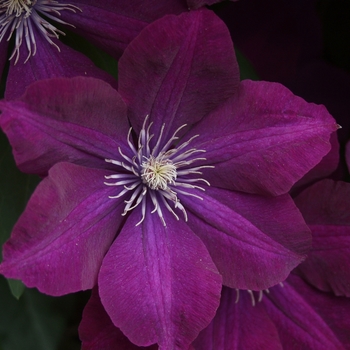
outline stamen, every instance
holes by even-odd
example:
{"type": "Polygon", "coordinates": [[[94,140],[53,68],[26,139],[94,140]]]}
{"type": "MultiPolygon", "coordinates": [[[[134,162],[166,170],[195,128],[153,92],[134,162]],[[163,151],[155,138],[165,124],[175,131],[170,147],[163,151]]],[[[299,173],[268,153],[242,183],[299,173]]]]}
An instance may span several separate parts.
{"type": "Polygon", "coordinates": [[[36,55],[36,39],[34,33],[36,29],[41,32],[46,40],[60,51],[59,47],[50,38],[52,37],[59,38],[59,35],[66,35],[42,17],[42,15],[58,23],[74,27],[74,26],[58,18],[61,10],[68,10],[74,12],[81,11],[80,7],[70,4],[60,4],[56,1],[52,0],[7,0],[0,4],[0,42],[8,31],[7,41],[9,41],[15,31],[15,44],[14,49],[10,57],[10,61],[15,57],[14,65],[18,62],[20,53],[20,48],[25,37],[25,44],[28,51],[28,55],[24,62],[25,64],[30,57],[36,55]]]}
{"type": "Polygon", "coordinates": [[[169,139],[161,149],[161,146],[164,135],[165,125],[162,125],[154,147],[152,149],[150,141],[155,136],[152,132],[152,122],[148,124],[149,115],[146,115],[142,128],[137,139],[137,148],[133,145],[131,134],[133,129],[129,129],[127,137],[127,143],[131,151],[135,155],[131,158],[125,154],[131,154],[118,147],[119,159],[105,159],[106,162],[114,164],[121,169],[121,173],[105,176],[107,180],[118,179],[114,182],[104,182],[109,186],[124,186],[124,189],[117,195],[108,198],[118,198],[130,191],[132,191],[130,198],[125,201],[125,206],[123,216],[141,204],[141,220],[135,225],[139,225],[144,221],[146,213],[146,197],[148,194],[154,207],[151,211],[151,214],[156,213],[165,227],[166,225],[163,213],[164,207],[178,220],[180,219],[175,210],[181,210],[186,222],[188,218],[186,210],[178,198],[178,194],[189,196],[202,200],[204,199],[191,191],[198,190],[205,191],[204,186],[199,186],[195,183],[201,182],[210,187],[210,182],[202,178],[196,178],[186,177],[195,174],[201,174],[200,170],[204,168],[214,168],[210,166],[203,165],[195,167],[188,167],[193,163],[199,161],[205,161],[205,158],[196,158],[188,159],[194,155],[192,154],[205,152],[205,150],[199,150],[192,148],[182,152],[197,135],[193,136],[187,141],[174,148],[174,141],[179,139],[178,134],[186,125],[180,126],[169,139]]]}

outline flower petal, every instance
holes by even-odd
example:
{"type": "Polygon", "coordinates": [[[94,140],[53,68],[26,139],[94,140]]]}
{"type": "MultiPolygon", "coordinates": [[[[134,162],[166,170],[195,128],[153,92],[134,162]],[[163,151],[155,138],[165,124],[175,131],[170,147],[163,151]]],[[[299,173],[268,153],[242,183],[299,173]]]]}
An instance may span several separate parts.
{"type": "Polygon", "coordinates": [[[157,214],[151,214],[151,203],[148,204],[145,220],[140,226],[135,226],[140,219],[140,211],[134,210],[128,218],[124,227],[104,259],[99,276],[99,291],[102,303],[113,322],[134,343],[140,346],[147,346],[157,342],[162,349],[187,349],[191,343],[202,329],[207,326],[214,316],[219,303],[222,280],[215,267],[204,245],[182,221],[178,221],[167,211],[163,213],[167,226],[163,226],[157,214]]]}
{"type": "Polygon", "coordinates": [[[215,317],[207,328],[201,332],[193,344],[196,350],[235,350],[248,349],[252,350],[256,349],[283,350],[276,327],[267,314],[262,303],[257,303],[253,307],[251,298],[247,291],[236,291],[225,286],[222,291],[220,305],[215,317]]]}
{"type": "Polygon", "coordinates": [[[231,39],[226,27],[221,20],[210,11],[204,9],[182,14],[178,16],[167,16],[147,26],[133,42],[128,46],[119,62],[119,92],[130,108],[129,115],[132,124],[137,132],[141,129],[145,116],[149,115],[157,131],[165,122],[164,139],[168,139],[178,127],[184,124],[192,124],[200,120],[206,114],[213,110],[234,93],[239,82],[239,71],[234,52],[231,39]]]}
{"type": "Polygon", "coordinates": [[[107,195],[111,195],[111,188],[103,184],[106,171],[86,168],[68,163],[59,163],[50,170],[49,176],[40,183],[29,201],[26,209],[14,227],[11,237],[4,246],[3,254],[4,260],[0,267],[0,273],[9,278],[20,279],[29,287],[36,287],[42,292],[53,295],[60,295],[90,288],[95,285],[99,269],[104,256],[116,235],[122,220],[123,202],[109,199],[107,195]]]}
{"type": "MultiPolygon", "coordinates": [[[[82,319],[79,328],[79,335],[82,342],[82,350],[116,350],[114,349],[123,350],[137,350],[141,348],[131,343],[127,337],[121,332],[119,328],[115,327],[110,318],[104,309],[99,298],[97,288],[94,288],[90,299],[84,309],[82,319]]],[[[156,350],[159,348],[155,345],[142,349],[156,350]]]]}
{"type": "Polygon", "coordinates": [[[34,82],[45,79],[61,77],[72,77],[81,76],[98,78],[104,80],[116,88],[116,82],[114,78],[102,70],[96,67],[86,56],[63,44],[54,38],[52,39],[60,49],[59,51],[44,39],[42,33],[38,32],[36,28],[32,28],[36,33],[36,54],[29,59],[26,63],[23,62],[27,59],[28,53],[27,48],[22,44],[20,48],[20,57],[18,63],[14,65],[14,60],[11,60],[9,72],[6,84],[5,99],[12,100],[18,98],[23,95],[27,87],[34,82]]]}
{"type": "Polygon", "coordinates": [[[266,289],[278,283],[286,278],[291,270],[302,261],[311,245],[311,237],[308,229],[295,205],[288,195],[273,198],[269,198],[214,188],[207,188],[205,193],[195,193],[202,197],[203,201],[182,195],[178,197],[188,212],[188,226],[199,236],[206,246],[216,266],[223,277],[223,284],[232,288],[257,290],[266,289]]]}
{"type": "Polygon", "coordinates": [[[61,11],[62,19],[71,24],[75,25],[76,28],[72,30],[81,35],[119,60],[121,55],[127,46],[140,32],[147,24],[167,14],[178,14],[187,10],[185,3],[177,0],[148,0],[146,5],[144,0],[134,0],[131,2],[127,0],[105,0],[101,2],[97,2],[94,0],[72,0],[68,2],[80,8],[82,12],[74,13],[70,11],[61,11]]]}
{"type": "Polygon", "coordinates": [[[289,191],[292,185],[317,164],[331,149],[329,140],[331,133],[337,129],[336,123],[324,107],[308,103],[293,94],[280,84],[265,82],[255,82],[246,80],[241,83],[238,91],[230,101],[203,120],[189,132],[186,138],[197,134],[201,135],[190,146],[206,150],[204,165],[215,165],[215,169],[203,169],[204,177],[212,185],[252,193],[280,195],[289,191]]]}
{"type": "Polygon", "coordinates": [[[37,82],[31,86],[21,100],[15,101],[0,101],[0,108],[2,112],[0,119],[0,125],[9,138],[17,164],[22,171],[41,175],[45,175],[50,167],[59,161],[68,161],[91,167],[105,167],[105,158],[113,158],[118,152],[118,146],[126,144],[126,137],[129,127],[126,115],[126,107],[118,93],[107,84],[97,79],[77,77],[70,79],[56,79],[37,82]]]}
{"type": "Polygon", "coordinates": [[[337,295],[350,296],[350,189],[350,184],[340,181],[336,182],[326,179],[315,184],[302,192],[300,195],[296,197],[295,202],[303,215],[312,232],[313,244],[307,259],[297,269],[298,273],[310,283],[323,291],[332,291],[337,295]]]}
{"type": "Polygon", "coordinates": [[[278,327],[279,335],[284,349],[289,350],[297,348],[304,349],[333,350],[348,349],[350,344],[350,321],[348,316],[350,311],[350,300],[344,297],[336,297],[332,294],[320,292],[307,284],[301,279],[291,273],[283,288],[279,286],[270,289],[270,293],[264,295],[263,302],[269,315],[278,327]]]}

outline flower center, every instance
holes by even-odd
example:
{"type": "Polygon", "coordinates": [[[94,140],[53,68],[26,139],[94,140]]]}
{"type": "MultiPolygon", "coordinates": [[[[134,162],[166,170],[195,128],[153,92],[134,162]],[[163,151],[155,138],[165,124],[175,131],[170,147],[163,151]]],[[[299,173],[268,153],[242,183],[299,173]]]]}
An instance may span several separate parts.
{"type": "Polygon", "coordinates": [[[144,183],[150,188],[154,190],[158,190],[160,189],[165,190],[168,188],[168,184],[174,184],[177,176],[176,168],[172,161],[167,159],[163,159],[163,156],[159,156],[156,158],[151,155],[146,161],[142,162],[142,166],[141,177],[144,183]]]}
{"type": "Polygon", "coordinates": [[[201,178],[197,178],[198,174],[202,174],[201,169],[214,167],[206,165],[192,166],[193,163],[207,160],[196,155],[206,151],[188,147],[192,140],[199,136],[197,134],[187,141],[175,147],[174,141],[179,140],[177,134],[185,125],[178,128],[172,136],[167,140],[163,140],[163,133],[165,125],[162,126],[157,140],[153,148],[150,147],[150,141],[155,135],[150,133],[152,122],[146,127],[148,115],[139,134],[137,147],[136,148],[131,139],[131,133],[132,129],[129,130],[127,141],[130,148],[129,152],[134,156],[126,156],[119,147],[120,160],[109,159],[105,159],[106,162],[116,165],[120,168],[119,172],[113,175],[105,176],[106,179],[117,179],[115,183],[104,182],[109,186],[122,186],[122,190],[116,196],[109,196],[109,198],[119,198],[127,193],[131,193],[129,199],[125,201],[124,215],[140,205],[142,215],[141,220],[136,224],[138,225],[145,219],[147,198],[149,197],[154,207],[151,213],[157,213],[164,226],[166,225],[163,215],[163,210],[167,209],[179,220],[176,210],[181,210],[187,222],[187,214],[185,209],[178,197],[179,194],[193,197],[200,200],[204,199],[198,195],[198,190],[205,191],[205,189],[195,183],[201,182],[209,186],[209,182],[201,178]]]}
{"type": "Polygon", "coordinates": [[[9,60],[15,57],[15,64],[18,62],[20,49],[22,43],[27,47],[28,55],[24,63],[26,63],[30,57],[35,55],[36,51],[36,34],[41,33],[47,42],[54,46],[60,51],[59,47],[51,38],[59,39],[59,35],[65,35],[62,31],[58,29],[44,18],[41,16],[44,15],[48,19],[64,25],[74,26],[59,19],[60,11],[65,10],[69,10],[73,12],[82,10],[76,6],[69,4],[61,4],[54,0],[12,0],[0,1],[0,41],[5,40],[9,41],[15,32],[15,46],[9,60]]]}

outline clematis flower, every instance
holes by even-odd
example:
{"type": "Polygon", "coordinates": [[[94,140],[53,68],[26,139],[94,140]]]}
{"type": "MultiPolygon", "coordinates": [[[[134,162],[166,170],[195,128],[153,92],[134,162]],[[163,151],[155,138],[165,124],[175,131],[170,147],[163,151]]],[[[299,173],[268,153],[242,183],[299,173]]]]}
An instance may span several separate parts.
{"type": "Polygon", "coordinates": [[[14,48],[10,56],[11,63],[6,90],[6,98],[13,99],[21,96],[24,92],[26,87],[35,81],[55,77],[91,76],[105,80],[113,85],[113,81],[105,73],[95,67],[88,58],[67,46],[57,39],[66,33],[60,27],[70,29],[88,40],[114,57],[118,59],[132,39],[136,37],[143,28],[155,20],[167,14],[177,14],[206,5],[207,1],[191,1],[187,4],[185,0],[154,0],[148,1],[146,6],[144,1],[122,1],[106,0],[99,2],[88,0],[74,0],[66,2],[61,2],[50,0],[1,0],[0,5],[0,76],[6,63],[9,40],[14,37],[14,48]]]}
{"type": "Polygon", "coordinates": [[[104,82],[92,78],[54,79],[35,83],[16,101],[1,101],[0,125],[10,140],[17,164],[22,171],[46,176],[36,189],[5,246],[0,271],[5,277],[20,279],[29,287],[37,287],[44,293],[59,295],[98,286],[102,303],[113,323],[137,346],[148,346],[158,342],[160,348],[188,348],[199,332],[209,324],[219,304],[222,283],[232,288],[259,290],[271,287],[287,277],[291,270],[303,260],[310,246],[309,230],[287,192],[295,183],[330,151],[329,136],[338,127],[324,107],[306,103],[279,84],[238,80],[239,73],[230,37],[225,25],[209,10],[199,10],[177,16],[167,16],[147,26],[125,51],[119,63],[119,88],[117,92],[104,82]]]}

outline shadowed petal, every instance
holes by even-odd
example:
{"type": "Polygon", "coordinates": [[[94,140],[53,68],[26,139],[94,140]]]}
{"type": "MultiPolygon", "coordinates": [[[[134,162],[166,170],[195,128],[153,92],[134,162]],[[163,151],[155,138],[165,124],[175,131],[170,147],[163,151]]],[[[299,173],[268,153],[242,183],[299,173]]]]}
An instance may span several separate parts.
{"type": "Polygon", "coordinates": [[[127,337],[121,332],[119,328],[115,327],[102,305],[98,293],[97,288],[93,288],[92,295],[83,312],[82,320],[79,327],[79,335],[82,342],[82,350],[139,350],[143,349],[147,350],[156,350],[159,348],[155,345],[146,348],[137,346],[131,343],[127,337]]]}
{"type": "Polygon", "coordinates": [[[0,101],[0,108],[2,112],[0,118],[0,125],[9,138],[17,164],[22,171],[41,175],[45,175],[50,167],[59,161],[67,161],[98,168],[105,167],[104,158],[113,158],[118,152],[118,146],[125,144],[129,126],[126,116],[126,107],[119,94],[106,83],[96,79],[79,77],[70,79],[60,79],[41,81],[32,85],[21,99],[17,101],[0,101]]]}
{"type": "Polygon", "coordinates": [[[264,295],[263,302],[269,315],[278,327],[279,335],[284,349],[288,350],[295,349],[303,349],[332,350],[348,349],[350,344],[350,320],[348,316],[350,311],[350,300],[344,297],[335,297],[331,294],[318,291],[307,284],[297,276],[292,274],[285,283],[284,287],[277,286],[270,289],[270,293],[264,295]]]}
{"type": "Polygon", "coordinates": [[[165,122],[164,139],[168,138],[178,127],[184,124],[192,124],[200,120],[205,115],[214,109],[234,93],[239,82],[239,71],[230,37],[226,27],[221,20],[210,11],[204,9],[182,14],[178,16],[167,16],[147,26],[133,42],[128,46],[119,62],[119,92],[130,108],[129,115],[132,124],[137,132],[141,129],[145,116],[150,114],[150,121],[156,123],[154,127],[159,128],[165,122]]]}
{"type": "Polygon", "coordinates": [[[332,291],[337,295],[341,295],[350,296],[350,188],[350,184],[341,181],[337,182],[327,179],[317,183],[305,190],[298,196],[296,197],[295,202],[312,232],[312,249],[308,255],[308,257],[297,269],[298,273],[309,282],[321,290],[326,291],[332,291]]]}
{"type": "Polygon", "coordinates": [[[287,192],[293,184],[317,164],[331,149],[329,140],[331,133],[337,129],[336,123],[324,107],[308,103],[293,94],[280,84],[264,82],[255,82],[246,80],[241,83],[238,91],[232,99],[222,107],[204,119],[190,132],[186,138],[196,134],[201,135],[191,143],[196,148],[205,150],[206,165],[215,165],[215,169],[203,169],[204,177],[214,186],[227,188],[252,193],[280,195],[287,192]]]}
{"type": "Polygon", "coordinates": [[[267,314],[262,303],[257,303],[253,307],[251,299],[247,291],[240,291],[237,299],[237,292],[231,288],[223,287],[220,305],[215,317],[207,328],[201,332],[193,344],[196,350],[240,350],[244,349],[255,350],[267,349],[272,350],[283,350],[276,327],[267,314]]]}
{"type": "Polygon", "coordinates": [[[24,94],[26,88],[34,82],[45,79],[61,77],[72,77],[81,76],[98,78],[104,80],[116,88],[116,82],[114,78],[102,70],[98,68],[84,55],[63,44],[58,40],[54,38],[52,39],[60,49],[59,51],[45,40],[35,27],[33,29],[36,33],[37,43],[36,48],[37,52],[25,63],[28,53],[26,46],[21,44],[20,51],[20,57],[18,63],[14,66],[14,60],[11,61],[9,72],[6,84],[5,99],[12,100],[18,98],[24,94]]]}
{"type": "Polygon", "coordinates": [[[116,235],[123,218],[121,214],[124,205],[123,201],[112,200],[107,197],[111,194],[111,189],[103,184],[105,174],[109,175],[108,171],[85,168],[69,163],[59,163],[50,170],[49,176],[40,183],[29,201],[27,207],[14,227],[11,237],[4,246],[3,253],[4,260],[0,267],[0,273],[9,278],[20,279],[29,287],[37,287],[40,291],[52,295],[60,295],[90,288],[95,285],[99,269],[104,256],[116,235]]]}
{"type": "Polygon", "coordinates": [[[157,342],[161,349],[187,349],[191,343],[202,329],[207,326],[214,316],[219,303],[222,280],[215,267],[204,245],[182,220],[178,221],[168,212],[163,213],[167,226],[163,226],[157,214],[151,214],[152,207],[147,209],[146,218],[140,226],[135,226],[140,219],[140,213],[134,210],[128,218],[126,223],[121,232],[105,257],[99,276],[99,291],[102,303],[113,322],[134,343],[141,346],[147,346],[157,342]]]}
{"type": "Polygon", "coordinates": [[[176,0],[149,0],[146,2],[143,0],[134,0],[131,2],[128,0],[106,0],[98,2],[94,0],[78,0],[69,2],[79,7],[83,12],[76,14],[70,11],[62,11],[62,19],[76,26],[76,28],[72,30],[81,35],[119,60],[121,55],[127,46],[140,32],[147,24],[167,14],[178,14],[187,10],[186,1],[176,0]],[[98,14],[98,20],[96,20],[96,14],[98,14]]]}
{"type": "Polygon", "coordinates": [[[278,283],[286,278],[291,270],[305,258],[311,243],[310,232],[290,197],[286,195],[274,198],[270,198],[213,188],[207,188],[205,193],[196,192],[204,201],[181,195],[179,199],[188,211],[188,225],[203,241],[219,271],[223,276],[223,284],[233,288],[257,290],[268,288],[278,283]]]}

